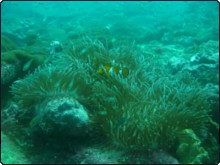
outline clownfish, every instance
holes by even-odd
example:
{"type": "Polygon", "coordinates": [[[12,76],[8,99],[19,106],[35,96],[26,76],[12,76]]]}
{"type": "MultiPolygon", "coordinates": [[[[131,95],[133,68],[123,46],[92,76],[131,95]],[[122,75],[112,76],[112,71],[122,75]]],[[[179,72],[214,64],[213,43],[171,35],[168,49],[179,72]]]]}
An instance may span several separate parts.
{"type": "Polygon", "coordinates": [[[108,76],[119,75],[124,76],[122,77],[127,77],[129,73],[129,69],[127,67],[123,67],[116,65],[118,66],[113,66],[109,64],[105,65],[103,65],[98,68],[97,73],[102,75],[104,74],[108,76]]]}

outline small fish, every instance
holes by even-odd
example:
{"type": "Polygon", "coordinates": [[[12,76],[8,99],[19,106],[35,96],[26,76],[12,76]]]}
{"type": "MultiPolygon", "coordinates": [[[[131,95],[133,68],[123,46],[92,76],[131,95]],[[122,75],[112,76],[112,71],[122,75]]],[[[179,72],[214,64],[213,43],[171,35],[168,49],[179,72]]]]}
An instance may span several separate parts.
{"type": "Polygon", "coordinates": [[[121,67],[117,65],[115,66],[110,65],[112,64],[105,64],[107,65],[103,65],[98,68],[97,73],[102,75],[105,74],[108,76],[119,75],[124,76],[122,77],[127,77],[129,73],[129,69],[126,67],[121,67]]]}

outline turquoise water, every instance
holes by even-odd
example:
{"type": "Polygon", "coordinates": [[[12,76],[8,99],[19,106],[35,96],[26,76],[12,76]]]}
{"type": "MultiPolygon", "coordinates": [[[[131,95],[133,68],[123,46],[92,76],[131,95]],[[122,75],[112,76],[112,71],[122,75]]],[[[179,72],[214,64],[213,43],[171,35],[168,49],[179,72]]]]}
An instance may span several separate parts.
{"type": "Polygon", "coordinates": [[[1,162],[14,164],[19,163],[34,164],[38,163],[91,164],[178,164],[219,163],[219,146],[218,142],[219,118],[219,4],[215,2],[204,1],[200,2],[181,1],[175,2],[144,1],[138,2],[89,1],[85,2],[75,1],[66,2],[40,1],[26,2],[6,1],[1,4],[1,129],[1,162]]]}

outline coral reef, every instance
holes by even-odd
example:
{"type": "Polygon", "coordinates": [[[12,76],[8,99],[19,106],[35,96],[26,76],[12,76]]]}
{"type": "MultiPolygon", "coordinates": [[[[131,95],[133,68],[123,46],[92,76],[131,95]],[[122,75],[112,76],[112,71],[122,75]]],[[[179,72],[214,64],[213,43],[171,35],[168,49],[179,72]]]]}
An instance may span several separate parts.
{"type": "Polygon", "coordinates": [[[53,3],[47,2],[33,2],[26,4],[11,2],[2,3],[1,54],[1,93],[2,163],[57,164],[193,164],[219,164],[219,68],[219,11],[217,2],[202,2],[133,2],[129,3],[119,2],[110,3],[106,2],[72,2],[53,3]],[[55,8],[62,12],[57,15],[55,8]]]}
{"type": "Polygon", "coordinates": [[[214,41],[210,40],[210,41],[204,43],[200,45],[194,46],[191,47],[185,50],[189,57],[184,59],[184,58],[175,57],[170,59],[170,65],[172,68],[174,72],[180,72],[185,70],[189,72],[195,77],[197,78],[199,82],[205,85],[211,82],[215,84],[219,84],[219,71],[217,70],[219,66],[219,51],[218,53],[219,48],[218,41],[214,41]],[[206,74],[208,69],[210,73],[211,74],[206,74]]]}
{"type": "MultiPolygon", "coordinates": [[[[167,162],[172,163],[179,162],[165,153],[168,152],[173,154],[177,149],[178,136],[180,132],[188,128],[192,129],[199,138],[204,139],[207,137],[207,131],[209,119],[210,106],[206,99],[207,90],[201,88],[200,84],[187,72],[173,75],[164,67],[157,67],[157,59],[145,56],[136,56],[140,53],[133,50],[134,46],[129,48],[125,46],[117,46],[113,49],[109,50],[104,47],[102,43],[96,40],[86,37],[69,49],[63,50],[69,54],[51,57],[44,67],[39,68],[33,73],[20,80],[15,81],[12,86],[11,90],[14,97],[22,111],[20,117],[28,116],[27,123],[29,123],[31,128],[38,126],[46,135],[56,132],[69,132],[65,134],[76,136],[84,135],[87,131],[90,123],[95,123],[111,141],[115,146],[134,151],[145,150],[148,154],[162,149],[165,152],[156,154],[165,158],[157,163],[167,162]],[[126,77],[119,74],[113,74],[109,75],[99,73],[100,66],[126,66],[130,72],[126,77]]],[[[159,156],[152,155],[152,160],[159,156]]],[[[88,162],[86,157],[85,162],[88,162]]]]}

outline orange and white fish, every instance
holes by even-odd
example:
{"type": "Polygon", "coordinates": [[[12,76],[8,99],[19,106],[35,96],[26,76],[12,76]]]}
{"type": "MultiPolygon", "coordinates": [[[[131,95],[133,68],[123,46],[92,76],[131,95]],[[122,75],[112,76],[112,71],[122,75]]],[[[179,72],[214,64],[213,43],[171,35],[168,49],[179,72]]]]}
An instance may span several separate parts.
{"type": "Polygon", "coordinates": [[[124,76],[122,77],[127,77],[129,73],[129,69],[127,67],[123,67],[119,66],[118,65],[114,66],[110,64],[105,64],[107,65],[102,65],[98,68],[97,73],[100,74],[104,75],[104,74],[108,76],[119,75],[124,76]]]}

